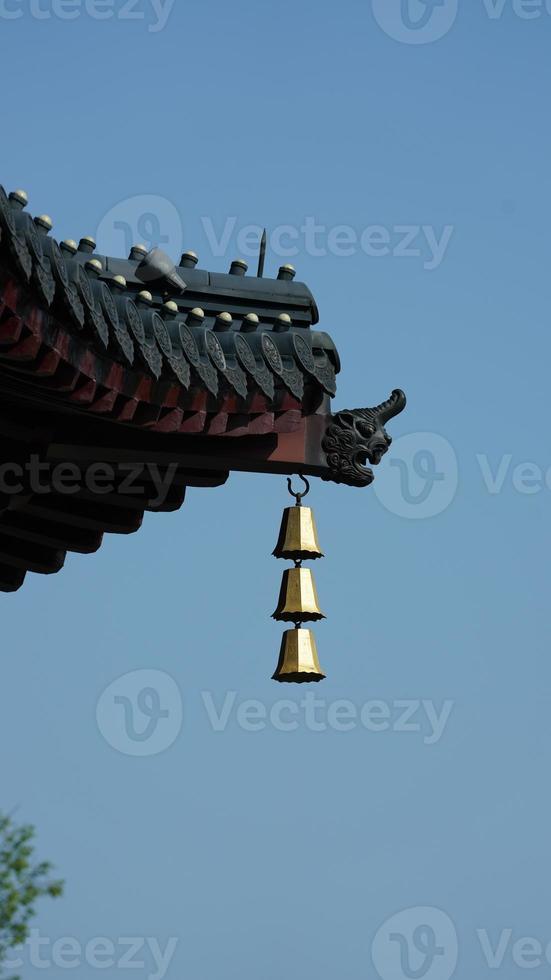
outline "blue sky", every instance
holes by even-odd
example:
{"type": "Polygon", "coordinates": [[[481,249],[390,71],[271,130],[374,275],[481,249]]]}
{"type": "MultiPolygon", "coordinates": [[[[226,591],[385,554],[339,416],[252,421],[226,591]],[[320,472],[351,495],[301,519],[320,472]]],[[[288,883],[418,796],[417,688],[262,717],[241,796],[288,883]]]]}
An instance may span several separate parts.
{"type": "MultiPolygon", "coordinates": [[[[202,980],[277,980],[284,975],[322,980],[515,977],[549,971],[544,949],[551,940],[547,760],[549,695],[548,507],[551,482],[548,428],[550,205],[549,81],[550,5],[477,0],[427,7],[418,0],[332,3],[177,1],[172,5],[1,0],[2,184],[27,189],[33,213],[50,212],[58,239],[96,233],[105,247],[124,255],[125,235],[156,238],[177,258],[181,246],[196,249],[204,267],[223,271],[244,246],[247,225],[266,225],[272,234],[267,272],[290,259],[312,290],[343,360],[337,407],[376,405],[397,385],[408,392],[408,411],[389,426],[396,442],[367,492],[315,483],[311,495],[326,559],[314,568],[327,621],[315,629],[327,680],[309,693],[272,684],[281,631],[271,620],[283,565],[270,557],[287,497],[284,479],[235,474],[222,490],[191,490],[179,514],[148,516],[137,536],[108,538],[96,557],[70,556],[62,573],[50,578],[30,577],[20,594],[2,597],[3,669],[0,696],[2,807],[38,825],[40,849],[68,881],[64,900],[39,908],[42,970],[29,947],[21,953],[23,980],[69,972],[83,980],[123,970],[125,955],[140,963],[133,976],[202,980]],[[165,717],[158,745],[129,739],[122,709],[145,688],[157,691],[165,717]],[[168,955],[164,966],[156,968],[156,945],[168,955]],[[314,247],[303,230],[320,225],[314,247]]],[[[145,730],[149,720],[134,707],[135,728],[145,730]]]]}

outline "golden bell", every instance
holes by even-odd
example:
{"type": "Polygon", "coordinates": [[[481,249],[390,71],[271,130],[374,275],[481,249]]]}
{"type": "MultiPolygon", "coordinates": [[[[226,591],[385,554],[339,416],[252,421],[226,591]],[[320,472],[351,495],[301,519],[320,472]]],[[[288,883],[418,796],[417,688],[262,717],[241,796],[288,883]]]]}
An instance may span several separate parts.
{"type": "Polygon", "coordinates": [[[298,561],[323,557],[318,541],[317,530],[312,509],[308,507],[294,506],[285,509],[283,517],[278,541],[273,554],[276,558],[298,561]]]}
{"type": "Polygon", "coordinates": [[[272,679],[280,682],[297,683],[318,682],[326,678],[320,667],[315,639],[311,630],[299,628],[287,631],[283,634],[278,665],[272,679]]]}
{"type": "Polygon", "coordinates": [[[310,569],[296,567],[286,570],[283,574],[278,604],[277,608],[273,614],[273,618],[280,621],[297,623],[320,620],[325,618],[319,607],[319,603],[314,579],[310,569]]]}

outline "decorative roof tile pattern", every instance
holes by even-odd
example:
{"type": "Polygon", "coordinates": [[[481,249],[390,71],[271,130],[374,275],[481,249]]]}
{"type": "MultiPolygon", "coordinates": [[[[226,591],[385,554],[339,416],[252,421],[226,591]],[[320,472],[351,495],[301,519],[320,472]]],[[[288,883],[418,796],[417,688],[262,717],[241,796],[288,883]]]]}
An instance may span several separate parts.
{"type": "Polygon", "coordinates": [[[11,297],[10,312],[19,324],[19,330],[2,325],[0,366],[21,371],[82,410],[101,413],[123,422],[184,432],[208,431],[213,417],[220,430],[222,414],[244,417],[292,412],[294,418],[314,413],[326,397],[335,395],[339,360],[334,344],[326,334],[313,329],[319,318],[315,302],[306,285],[294,281],[294,269],[284,265],[277,280],[246,276],[246,264],[236,259],[227,275],[199,269],[194,254],[185,252],[177,269],[161,250],[134,246],[127,260],[98,254],[94,240],[88,236],[58,243],[51,234],[53,223],[47,215],[30,216],[24,191],[6,192],[0,186],[0,290],[4,304],[11,297]]]}

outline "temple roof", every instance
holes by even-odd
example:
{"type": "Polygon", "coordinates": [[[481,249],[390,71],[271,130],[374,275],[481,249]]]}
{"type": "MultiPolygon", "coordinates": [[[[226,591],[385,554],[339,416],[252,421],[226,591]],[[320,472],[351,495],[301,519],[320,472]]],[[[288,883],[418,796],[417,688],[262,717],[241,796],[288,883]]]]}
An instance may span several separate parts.
{"type": "Polygon", "coordinates": [[[339,362],[335,346],[326,333],[311,328],[319,320],[315,301],[305,284],[293,281],[294,269],[284,265],[275,280],[246,276],[246,264],[235,260],[228,275],[197,269],[194,253],[184,253],[177,269],[163,252],[135,246],[126,260],[98,254],[92,238],[58,243],[50,233],[53,224],[47,216],[32,217],[26,210],[23,192],[6,193],[0,187],[0,276],[5,294],[11,271],[22,288],[15,302],[17,321],[4,326],[1,338],[3,364],[38,380],[48,378],[48,388],[77,408],[109,415],[131,424],[143,424],[166,431],[223,433],[233,420],[263,416],[265,429],[270,415],[292,411],[307,415],[317,410],[326,395],[334,396],[339,362]]]}
{"type": "Polygon", "coordinates": [[[335,393],[340,363],[332,338],[315,328],[320,317],[312,294],[290,266],[282,266],[276,279],[249,276],[246,263],[235,259],[227,275],[200,269],[194,253],[184,253],[177,268],[161,250],[135,245],[126,259],[98,254],[93,238],[59,242],[51,234],[53,223],[47,215],[31,216],[24,191],[6,192],[0,186],[0,592],[20,588],[27,572],[52,573],[62,568],[67,552],[90,553],[99,549],[104,533],[131,533],[140,527],[145,511],[174,511],[182,505],[187,486],[222,486],[231,470],[312,475],[357,487],[369,486],[374,476],[366,461],[377,464],[391,442],[383,426],[405,406],[403,391],[395,390],[390,399],[373,409],[331,413],[330,399],[335,393]],[[110,474],[107,486],[97,487],[98,466],[110,474]],[[71,492],[66,486],[70,472],[77,483],[71,492]]]}

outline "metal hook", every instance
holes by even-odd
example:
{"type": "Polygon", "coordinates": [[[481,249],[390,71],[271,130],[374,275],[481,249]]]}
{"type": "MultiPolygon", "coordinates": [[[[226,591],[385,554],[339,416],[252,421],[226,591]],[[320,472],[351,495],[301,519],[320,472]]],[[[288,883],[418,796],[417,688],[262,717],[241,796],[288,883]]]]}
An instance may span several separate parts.
{"type": "Polygon", "coordinates": [[[296,506],[300,506],[302,498],[308,494],[310,490],[310,483],[303,475],[299,474],[299,478],[302,480],[305,485],[305,489],[302,493],[293,491],[292,486],[292,479],[290,478],[287,479],[289,493],[295,498],[296,502],[296,506]]]}

